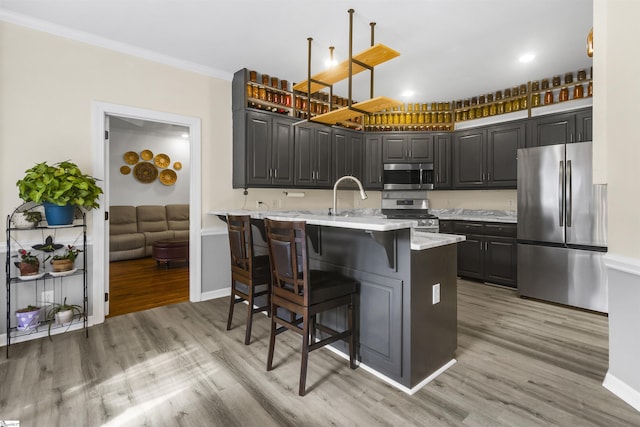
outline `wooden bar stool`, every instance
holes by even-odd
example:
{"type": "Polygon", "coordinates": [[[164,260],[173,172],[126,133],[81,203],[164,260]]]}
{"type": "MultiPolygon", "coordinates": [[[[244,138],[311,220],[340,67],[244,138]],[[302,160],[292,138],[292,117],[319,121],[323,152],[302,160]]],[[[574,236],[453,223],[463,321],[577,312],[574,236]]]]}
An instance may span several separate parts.
{"type": "Polygon", "coordinates": [[[246,215],[227,215],[227,221],[231,259],[231,291],[227,326],[227,330],[231,330],[234,308],[235,304],[246,301],[248,302],[245,337],[245,345],[250,344],[253,314],[266,310],[269,315],[270,307],[269,301],[271,280],[271,273],[268,255],[254,256],[253,245],[253,239],[250,216],[246,215]],[[259,307],[255,307],[256,298],[263,296],[267,299],[265,305],[259,307]]]}
{"type": "Polygon", "coordinates": [[[302,335],[302,355],[299,388],[299,395],[304,396],[309,352],[341,339],[347,341],[349,346],[350,368],[354,369],[355,344],[354,337],[355,312],[354,307],[358,284],[355,280],[336,272],[313,270],[309,270],[306,241],[305,222],[301,221],[290,222],[265,219],[265,226],[269,251],[273,273],[273,279],[271,295],[271,327],[267,366],[267,370],[271,370],[274,352],[276,335],[289,329],[302,335]],[[347,330],[340,332],[317,322],[317,313],[347,305],[348,311],[347,330]],[[327,336],[316,342],[316,330],[323,332],[327,336]]]}

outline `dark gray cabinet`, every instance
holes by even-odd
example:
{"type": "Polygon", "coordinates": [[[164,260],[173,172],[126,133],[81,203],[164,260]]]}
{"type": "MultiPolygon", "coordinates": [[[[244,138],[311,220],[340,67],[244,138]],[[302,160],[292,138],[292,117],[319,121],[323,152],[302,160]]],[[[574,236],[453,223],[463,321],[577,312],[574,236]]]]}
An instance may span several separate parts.
{"type": "Polygon", "coordinates": [[[364,179],[363,184],[366,189],[377,190],[382,190],[383,186],[382,177],[383,171],[382,148],[382,136],[378,134],[370,134],[364,133],[364,150],[365,154],[364,159],[364,179]]]}
{"type": "Polygon", "coordinates": [[[364,180],[363,163],[364,150],[363,139],[363,133],[359,131],[340,129],[333,129],[333,182],[345,175],[350,175],[358,178],[361,182],[364,180]]]}
{"type": "Polygon", "coordinates": [[[434,135],[434,189],[450,189],[452,186],[452,159],[451,134],[438,134],[434,135]]]}
{"type": "Polygon", "coordinates": [[[383,135],[383,163],[426,163],[433,162],[433,142],[432,135],[423,133],[407,133],[403,134],[391,134],[383,135]]]}
{"type": "Polygon", "coordinates": [[[510,123],[490,126],[483,128],[456,132],[453,153],[453,187],[459,189],[486,188],[517,188],[517,148],[525,148],[526,124],[523,120],[510,123]]]}
{"type": "Polygon", "coordinates": [[[517,275],[517,263],[516,224],[506,223],[489,223],[465,221],[448,221],[442,220],[440,224],[441,232],[446,232],[465,235],[466,240],[457,244],[458,275],[465,278],[469,278],[512,287],[516,287],[517,275]]]}
{"type": "Polygon", "coordinates": [[[455,134],[453,152],[453,188],[473,188],[485,186],[486,164],[485,148],[486,134],[486,129],[476,129],[457,132],[455,134]]]}
{"type": "Polygon", "coordinates": [[[280,187],[293,185],[293,142],[292,119],[267,113],[240,110],[233,115],[242,117],[238,124],[234,119],[234,160],[233,188],[245,188],[249,186],[260,187],[280,187]]]}
{"type": "Polygon", "coordinates": [[[331,128],[310,123],[305,123],[295,127],[295,161],[294,184],[297,187],[310,188],[329,188],[332,184],[332,139],[331,128]]]}
{"type": "Polygon", "coordinates": [[[526,147],[526,122],[519,121],[505,124],[491,126],[487,128],[486,173],[486,183],[487,187],[505,188],[517,188],[517,149],[526,147]]]}
{"type": "Polygon", "coordinates": [[[535,117],[529,121],[529,132],[527,140],[527,147],[533,147],[587,141],[592,141],[592,109],[588,108],[574,112],[552,114],[544,116],[535,117]]]}

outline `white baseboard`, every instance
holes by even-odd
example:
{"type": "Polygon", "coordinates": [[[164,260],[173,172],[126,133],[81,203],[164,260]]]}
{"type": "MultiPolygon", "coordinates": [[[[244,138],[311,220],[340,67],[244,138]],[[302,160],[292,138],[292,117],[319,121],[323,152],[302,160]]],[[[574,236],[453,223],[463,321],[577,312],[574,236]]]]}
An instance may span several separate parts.
{"type": "Polygon", "coordinates": [[[230,295],[231,289],[232,288],[228,287],[226,288],[225,288],[213,291],[203,292],[201,295],[201,301],[203,301],[220,298],[223,297],[227,297],[230,295]]]}
{"type": "Polygon", "coordinates": [[[640,411],[640,392],[634,389],[608,372],[603,382],[603,386],[638,411],[640,411]]]}
{"type": "MultiPolygon", "coordinates": [[[[456,363],[456,359],[453,359],[448,362],[412,388],[407,387],[388,377],[365,364],[356,362],[359,368],[368,372],[390,385],[410,395],[412,395],[418,391],[445,371],[456,363]]],[[[325,347],[325,348],[333,352],[346,360],[349,360],[349,356],[343,352],[329,345],[325,347]]]]}

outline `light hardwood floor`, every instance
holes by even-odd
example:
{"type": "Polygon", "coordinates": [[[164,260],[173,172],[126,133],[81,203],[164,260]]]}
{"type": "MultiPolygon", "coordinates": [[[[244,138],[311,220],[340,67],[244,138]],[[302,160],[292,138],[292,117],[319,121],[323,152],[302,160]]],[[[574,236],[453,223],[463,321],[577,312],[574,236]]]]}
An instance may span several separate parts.
{"type": "Polygon", "coordinates": [[[11,346],[11,358],[0,361],[0,419],[21,419],[21,426],[367,426],[395,426],[623,426],[640,425],[640,414],[601,386],[607,367],[607,317],[516,297],[515,291],[459,280],[459,337],[456,364],[411,397],[393,388],[361,369],[349,370],[347,361],[324,349],[310,353],[307,396],[297,396],[299,357],[285,363],[285,356],[299,353],[301,337],[289,332],[277,337],[274,371],[265,372],[268,337],[268,318],[256,315],[252,345],[243,345],[244,321],[239,309],[231,331],[226,332],[227,298],[193,304],[186,302],[111,318],[103,324],[91,328],[88,340],[82,333],[70,333],[11,346]]]}

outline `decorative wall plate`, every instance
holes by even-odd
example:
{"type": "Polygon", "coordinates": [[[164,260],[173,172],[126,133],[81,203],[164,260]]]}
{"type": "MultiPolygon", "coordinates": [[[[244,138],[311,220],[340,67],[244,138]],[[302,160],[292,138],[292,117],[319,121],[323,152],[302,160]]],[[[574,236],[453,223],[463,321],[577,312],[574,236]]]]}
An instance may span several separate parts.
{"type": "Polygon", "coordinates": [[[182,168],[182,163],[180,162],[175,162],[173,166],[174,169],[177,170],[181,170],[182,168]]]}
{"type": "Polygon", "coordinates": [[[143,160],[148,161],[152,159],[153,157],[153,152],[147,149],[146,149],[141,152],[141,156],[143,160]]]}
{"type": "Polygon", "coordinates": [[[139,162],[139,157],[137,153],[132,151],[129,151],[125,153],[123,157],[126,164],[133,165],[139,162]]]}
{"type": "Polygon", "coordinates": [[[158,169],[152,164],[148,162],[142,162],[137,164],[134,168],[134,175],[140,182],[145,183],[151,183],[157,178],[158,174],[158,169]]]}
{"type": "Polygon", "coordinates": [[[155,165],[159,167],[160,168],[165,168],[169,166],[170,164],[170,159],[168,155],[164,154],[159,154],[155,156],[154,161],[155,165]]]}
{"type": "Polygon", "coordinates": [[[161,183],[167,186],[174,185],[177,180],[177,175],[174,171],[170,169],[166,169],[166,170],[161,171],[159,175],[159,179],[161,183]]]}
{"type": "Polygon", "coordinates": [[[131,172],[131,168],[130,167],[125,165],[126,166],[122,166],[120,169],[121,174],[126,175],[127,175],[131,172]]]}

